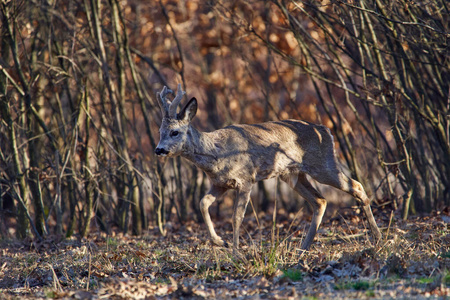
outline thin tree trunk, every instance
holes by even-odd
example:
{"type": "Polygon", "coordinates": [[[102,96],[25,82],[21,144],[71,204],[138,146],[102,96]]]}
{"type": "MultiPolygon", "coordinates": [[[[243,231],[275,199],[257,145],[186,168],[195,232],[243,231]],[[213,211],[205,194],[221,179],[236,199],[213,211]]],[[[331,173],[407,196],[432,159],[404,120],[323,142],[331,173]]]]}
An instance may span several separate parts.
{"type": "Polygon", "coordinates": [[[89,96],[86,88],[84,95],[84,100],[85,104],[84,108],[86,117],[85,118],[85,132],[86,136],[84,148],[84,160],[83,164],[84,172],[84,180],[85,190],[86,202],[84,210],[84,222],[80,234],[84,238],[89,232],[90,225],[92,217],[93,206],[94,198],[94,194],[92,180],[92,173],[90,165],[89,154],[90,127],[90,123],[89,110],[90,112],[89,96]]]}

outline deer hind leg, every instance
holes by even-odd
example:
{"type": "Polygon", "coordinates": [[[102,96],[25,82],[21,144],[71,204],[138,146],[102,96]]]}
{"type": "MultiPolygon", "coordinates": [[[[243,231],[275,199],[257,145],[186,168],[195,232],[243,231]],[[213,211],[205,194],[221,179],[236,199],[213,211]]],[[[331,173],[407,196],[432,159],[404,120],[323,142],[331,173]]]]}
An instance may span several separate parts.
{"type": "Polygon", "coordinates": [[[302,241],[301,249],[308,250],[313,242],[315,236],[320,225],[327,206],[327,202],[324,198],[310,183],[307,179],[304,173],[299,174],[296,182],[292,182],[291,180],[282,177],[281,179],[286,182],[299,194],[310,204],[313,210],[313,214],[311,224],[305,239],[302,241]]]}
{"type": "Polygon", "coordinates": [[[219,197],[223,195],[227,190],[222,188],[212,186],[208,193],[204,196],[200,202],[200,209],[202,214],[210,236],[211,240],[215,245],[222,246],[227,246],[225,242],[223,241],[221,237],[216,234],[209,212],[209,208],[212,203],[219,197]]]}
{"type": "Polygon", "coordinates": [[[236,252],[239,247],[239,237],[240,227],[244,218],[245,214],[250,198],[251,186],[250,187],[238,190],[237,193],[237,199],[235,202],[233,215],[232,219],[233,229],[233,251],[236,252]]]}
{"type": "Polygon", "coordinates": [[[370,205],[370,200],[367,195],[361,183],[355,180],[348,177],[340,171],[338,171],[328,176],[325,176],[325,178],[316,178],[319,182],[330,185],[339,189],[351,195],[358,201],[361,206],[368,221],[371,232],[377,243],[382,239],[382,235],[377,225],[372,212],[370,205]]]}

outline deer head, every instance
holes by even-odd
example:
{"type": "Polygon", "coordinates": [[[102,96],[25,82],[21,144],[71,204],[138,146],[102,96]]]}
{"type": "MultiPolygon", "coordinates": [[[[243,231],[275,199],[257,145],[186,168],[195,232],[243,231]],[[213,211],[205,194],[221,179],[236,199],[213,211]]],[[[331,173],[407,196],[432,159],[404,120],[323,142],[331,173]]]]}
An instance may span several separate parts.
{"type": "Polygon", "coordinates": [[[155,150],[155,154],[162,156],[176,156],[182,153],[186,142],[188,138],[188,132],[191,120],[195,116],[197,109],[197,100],[193,97],[177,115],[177,109],[185,93],[181,88],[181,84],[178,84],[178,88],[177,93],[172,102],[168,101],[166,98],[168,94],[173,92],[165,86],[160,93],[157,93],[157,97],[162,113],[163,118],[160,129],[160,141],[155,150]]]}

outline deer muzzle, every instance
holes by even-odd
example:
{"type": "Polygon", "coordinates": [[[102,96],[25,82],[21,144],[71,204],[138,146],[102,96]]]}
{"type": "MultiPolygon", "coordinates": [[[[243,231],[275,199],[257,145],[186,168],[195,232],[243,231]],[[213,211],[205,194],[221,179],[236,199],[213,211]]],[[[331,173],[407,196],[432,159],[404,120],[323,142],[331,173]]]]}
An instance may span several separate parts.
{"type": "Polygon", "coordinates": [[[155,150],[155,154],[159,156],[166,156],[169,152],[163,148],[156,148],[155,150]]]}

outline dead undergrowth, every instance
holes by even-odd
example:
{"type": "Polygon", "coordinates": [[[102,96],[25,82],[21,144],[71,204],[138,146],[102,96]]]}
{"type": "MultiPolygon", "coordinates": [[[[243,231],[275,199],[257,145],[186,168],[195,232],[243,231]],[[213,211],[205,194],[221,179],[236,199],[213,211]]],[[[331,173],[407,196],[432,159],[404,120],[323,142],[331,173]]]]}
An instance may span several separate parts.
{"type": "MultiPolygon", "coordinates": [[[[0,263],[0,298],[9,299],[35,298],[118,299],[212,298],[225,299],[232,298],[303,299],[360,298],[383,299],[390,298],[411,299],[434,298],[445,299],[450,293],[450,237],[448,226],[450,219],[448,210],[423,217],[412,218],[405,223],[394,216],[376,215],[385,235],[379,246],[373,246],[359,214],[352,212],[327,221],[323,225],[310,251],[302,253],[299,248],[308,220],[294,221],[296,217],[280,214],[274,227],[271,215],[261,216],[258,220],[248,215],[241,238],[243,245],[239,255],[234,255],[230,249],[215,247],[208,242],[204,225],[192,222],[182,225],[173,223],[167,224],[167,237],[160,236],[156,229],[150,230],[143,237],[132,237],[115,234],[109,237],[103,234],[91,235],[87,240],[47,240],[43,242],[31,241],[2,241],[0,263]]],[[[216,227],[226,240],[231,240],[232,229],[229,221],[217,222],[216,227]]]]}

